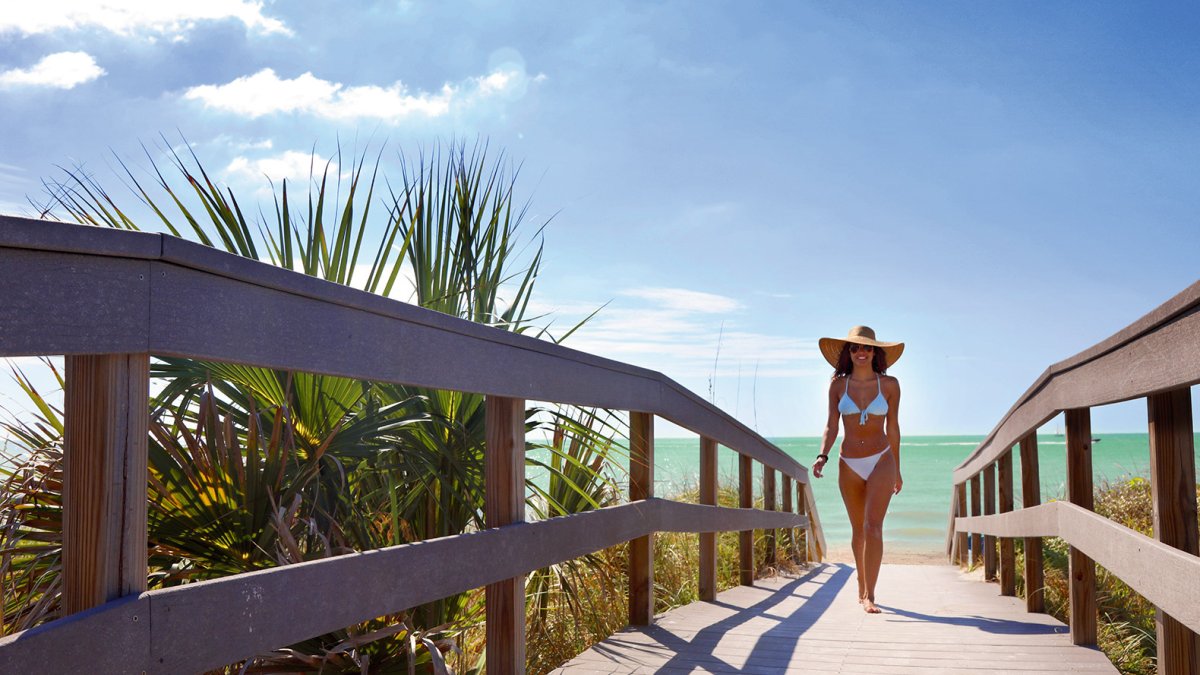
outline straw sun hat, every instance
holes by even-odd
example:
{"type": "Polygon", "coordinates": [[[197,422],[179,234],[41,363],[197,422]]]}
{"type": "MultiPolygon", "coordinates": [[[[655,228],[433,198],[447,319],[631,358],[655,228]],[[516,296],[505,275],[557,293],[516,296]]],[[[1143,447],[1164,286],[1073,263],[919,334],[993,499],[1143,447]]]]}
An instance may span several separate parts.
{"type": "Polygon", "coordinates": [[[884,352],[887,366],[893,365],[900,357],[904,349],[904,343],[898,342],[883,342],[876,340],[874,330],[866,326],[854,326],[845,338],[820,338],[819,343],[819,348],[826,360],[836,368],[839,357],[845,344],[852,343],[872,346],[884,352]]]}

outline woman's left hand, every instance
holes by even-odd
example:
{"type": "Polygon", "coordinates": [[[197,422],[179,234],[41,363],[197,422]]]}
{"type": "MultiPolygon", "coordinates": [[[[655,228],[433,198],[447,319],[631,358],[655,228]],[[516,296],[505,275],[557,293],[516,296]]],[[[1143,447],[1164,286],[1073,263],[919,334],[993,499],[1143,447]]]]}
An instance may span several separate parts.
{"type": "Polygon", "coordinates": [[[898,494],[902,490],[903,484],[903,479],[898,472],[897,474],[894,486],[894,494],[898,494]]]}

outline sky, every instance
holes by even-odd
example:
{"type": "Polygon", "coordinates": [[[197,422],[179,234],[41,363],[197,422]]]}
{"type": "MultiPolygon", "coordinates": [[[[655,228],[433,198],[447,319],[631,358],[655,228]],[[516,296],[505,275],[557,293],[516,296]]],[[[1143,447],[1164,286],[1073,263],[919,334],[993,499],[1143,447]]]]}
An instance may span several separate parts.
{"type": "MultiPolygon", "coordinates": [[[[830,371],[815,347],[820,336],[843,337],[853,325],[871,325],[882,340],[906,342],[905,356],[889,371],[901,381],[904,434],[986,434],[1046,367],[1101,341],[1198,280],[1200,241],[1200,4],[1193,2],[575,2],[321,2],[46,0],[7,6],[0,19],[0,213],[30,216],[64,168],[86,172],[131,206],[136,203],[115,169],[119,160],[144,179],[152,159],[187,143],[220,182],[248,201],[270,199],[268,179],[306,182],[311,161],[380,151],[385,165],[445,142],[481,139],[520,166],[517,194],[528,201],[527,233],[544,224],[545,258],[534,304],[563,328],[604,305],[600,313],[565,343],[569,346],[661,371],[769,437],[820,435],[830,371]]],[[[1094,411],[1095,431],[1145,431],[1145,405],[1137,401],[1094,411]]],[[[15,397],[0,383],[0,405],[15,397]]]]}

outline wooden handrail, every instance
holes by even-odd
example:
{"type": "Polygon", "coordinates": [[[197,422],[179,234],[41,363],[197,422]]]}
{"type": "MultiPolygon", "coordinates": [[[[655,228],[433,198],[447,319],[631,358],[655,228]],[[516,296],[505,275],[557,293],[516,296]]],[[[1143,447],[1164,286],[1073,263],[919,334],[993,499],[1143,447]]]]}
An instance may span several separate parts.
{"type": "MultiPolygon", "coordinates": [[[[951,559],[965,563],[965,533],[971,533],[971,558],[978,560],[981,533],[988,536],[984,559],[993,570],[991,538],[1002,537],[1002,592],[1010,594],[1015,567],[1011,538],[1025,539],[1026,606],[1029,611],[1043,611],[1041,536],[1061,536],[1069,545],[1069,619],[1072,642],[1095,645],[1097,634],[1095,563],[1099,563],[1157,606],[1158,665],[1162,673],[1194,672],[1200,657],[1200,588],[1195,583],[1200,574],[1200,532],[1197,527],[1196,481],[1190,387],[1200,382],[1200,346],[1200,285],[1198,281],[1126,328],[1085,351],[1050,367],[1018,400],[986,438],[953,473],[952,527],[946,545],[951,559]],[[1147,399],[1154,538],[1147,537],[1093,513],[1091,407],[1143,397],[1147,399]],[[1067,501],[1040,505],[1036,429],[1060,412],[1066,415],[1067,501]],[[1024,509],[983,516],[974,507],[967,518],[962,497],[969,481],[974,499],[979,476],[989,477],[998,466],[1004,479],[1000,490],[1011,490],[1012,451],[1020,443],[1024,509]]],[[[1012,505],[1009,493],[1002,512],[1012,505]]]]}
{"type": "MultiPolygon", "coordinates": [[[[620,506],[533,523],[521,523],[521,508],[497,511],[499,528],[147,592],[106,590],[93,571],[84,570],[82,586],[100,598],[132,593],[69,616],[0,640],[0,658],[5,670],[120,672],[174,672],[212,668],[365,620],[486,585],[513,591],[532,570],[662,531],[701,532],[805,527],[811,553],[818,561],[825,546],[805,467],[732,417],[660,373],[455,318],[164,235],[122,231],[0,216],[0,356],[65,355],[84,372],[99,372],[87,355],[108,354],[138,365],[153,355],[193,358],[485,394],[498,411],[518,409],[524,399],[626,410],[645,425],[657,414],[701,435],[703,444],[721,444],[796,481],[804,514],[681,504],[648,497],[620,506]],[[487,565],[445,565],[444,560],[488,561],[487,565]],[[416,583],[396,583],[410,570],[416,583]],[[55,649],[65,641],[81,648],[55,649]],[[295,611],[299,601],[312,611],[295,611]]],[[[139,432],[130,428],[95,442],[96,462],[111,467],[117,510],[90,528],[86,546],[113,546],[117,559],[145,544],[145,524],[122,533],[121,507],[136,515],[137,473],[122,472],[120,462],[138,463],[139,432]]],[[[512,499],[522,481],[498,469],[490,473],[487,503],[512,499]]],[[[131,411],[140,405],[114,379],[94,407],[108,411],[115,398],[131,411]]],[[[506,630],[524,614],[509,607],[500,634],[514,644],[523,638],[506,630]]],[[[522,671],[523,651],[514,650],[496,672],[522,671]]],[[[488,437],[488,457],[513,464],[520,460],[500,457],[504,440],[488,437]]],[[[121,417],[80,406],[82,418],[111,415],[103,424],[126,424],[121,417]]],[[[76,449],[68,441],[68,484],[76,449]]]]}
{"type": "Polygon", "coordinates": [[[144,353],[211,360],[517,398],[653,413],[806,483],[808,469],[737,420],[660,373],[510,332],[496,329],[164,235],[122,231],[0,216],[0,280],[7,296],[0,299],[0,356],[108,353],[144,353]],[[295,316],[312,318],[298,323],[295,316]]]}
{"type": "Polygon", "coordinates": [[[995,461],[1023,438],[1064,410],[1102,405],[1146,396],[1153,393],[1200,384],[1200,359],[1181,359],[1179,350],[1191,346],[1195,355],[1200,345],[1200,282],[1196,282],[1137,321],[1100,343],[1050,367],[1035,381],[973,452],[953,472],[953,483],[961,484],[995,461]]]}
{"type": "Polygon", "coordinates": [[[1162,610],[1193,630],[1200,631],[1200,557],[1187,554],[1086,509],[1066,502],[1058,501],[997,515],[957,518],[955,525],[959,530],[1001,537],[1060,537],[1070,545],[1079,549],[1162,610]]]}
{"type": "Polygon", "coordinates": [[[582,513],[307,562],[142,593],[133,601],[123,598],[46,626],[0,639],[0,659],[6,672],[118,672],[179,673],[212,669],[275,648],[396,611],[481,587],[656,532],[702,532],[806,526],[806,519],[801,515],[679,503],[658,498],[582,513]],[[87,641],[87,650],[60,649],[70,634],[48,629],[61,624],[81,634],[111,635],[120,639],[87,641]],[[140,636],[141,644],[125,635],[131,631],[140,636]]]}

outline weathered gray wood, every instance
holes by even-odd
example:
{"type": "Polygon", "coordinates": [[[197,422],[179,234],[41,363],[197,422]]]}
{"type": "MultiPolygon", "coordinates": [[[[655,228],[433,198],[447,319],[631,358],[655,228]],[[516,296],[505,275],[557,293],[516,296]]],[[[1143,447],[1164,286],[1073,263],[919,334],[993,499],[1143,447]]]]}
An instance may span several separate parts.
{"type": "MultiPolygon", "coordinates": [[[[1012,452],[1011,448],[997,460],[998,478],[999,512],[1004,513],[1011,512],[1014,506],[1013,491],[1013,469],[1012,452]]],[[[1001,594],[1008,596],[1015,596],[1015,550],[1012,538],[1006,537],[999,539],[1000,554],[999,566],[1001,594]]]]}
{"type": "MultiPolygon", "coordinates": [[[[486,446],[485,451],[485,523],[488,528],[498,528],[525,521],[525,401],[488,395],[485,403],[486,446]]],[[[526,671],[524,574],[488,584],[485,589],[485,610],[486,664],[488,672],[510,675],[526,671]]]]}
{"type": "MultiPolygon", "coordinates": [[[[1180,389],[1147,397],[1154,532],[1157,540],[1191,555],[1200,554],[1200,533],[1197,528],[1196,480],[1191,395],[1190,389],[1180,389]]],[[[1200,669],[1197,634],[1160,609],[1156,616],[1158,673],[1185,674],[1200,669]]]]}
{"type": "Polygon", "coordinates": [[[123,675],[130,672],[139,672],[150,660],[151,645],[150,634],[151,625],[149,600],[145,596],[130,595],[23,632],[0,637],[0,673],[86,673],[100,675],[123,675]]]}
{"type": "MultiPolygon", "coordinates": [[[[748,529],[739,532],[738,538],[739,544],[739,582],[743,585],[753,585],[755,573],[755,564],[753,552],[753,529],[748,529]]],[[[739,455],[739,504],[742,509],[749,509],[753,507],[753,461],[751,457],[744,455],[739,455]]]]}
{"type": "MultiPolygon", "coordinates": [[[[629,625],[644,626],[653,624],[654,608],[654,574],[653,533],[629,541],[628,593],[629,625]]],[[[629,456],[629,500],[634,503],[654,497],[654,445],[653,416],[647,413],[631,412],[629,416],[630,441],[629,456]]]]}
{"type": "Polygon", "coordinates": [[[1102,342],[1047,369],[1019,399],[974,452],[954,470],[953,479],[955,483],[961,482],[995,459],[1000,453],[1061,411],[1122,401],[1193,385],[1200,382],[1200,359],[1175,360],[1172,356],[1179,350],[1200,352],[1200,282],[1197,282],[1129,326],[1102,342]]]}
{"type": "Polygon", "coordinates": [[[122,596],[139,593],[147,588],[147,460],[149,357],[145,354],[115,354],[111,355],[68,356],[65,364],[63,526],[63,610],[68,614],[86,610],[122,596]]]}
{"type": "Polygon", "coordinates": [[[1035,507],[1031,507],[992,516],[960,517],[955,519],[956,531],[964,533],[986,533],[1000,537],[1060,536],[1057,506],[1060,502],[1052,502],[1035,507]]]}
{"type": "MultiPolygon", "coordinates": [[[[715,533],[700,533],[699,538],[699,569],[698,594],[701,601],[713,601],[717,593],[717,539],[715,533]]],[[[718,448],[715,440],[701,436],[700,441],[700,471],[699,500],[700,504],[713,506],[717,505],[718,495],[717,454],[718,448]]]]}
{"type": "MultiPolygon", "coordinates": [[[[996,495],[995,464],[988,464],[982,473],[984,497],[983,501],[984,515],[994,515],[996,511],[996,495]]],[[[997,567],[996,548],[996,538],[992,535],[985,534],[983,542],[984,578],[989,581],[995,580],[997,567]]]]}
{"type": "MultiPolygon", "coordinates": [[[[1032,537],[1026,534],[1024,540],[1024,562],[1025,596],[1027,612],[1044,612],[1044,572],[1042,542],[1040,537],[1032,537]]],[[[1040,479],[1038,450],[1036,432],[1024,436],[1020,441],[1023,507],[1027,509],[1040,505],[1040,479]]]]}
{"type": "MultiPolygon", "coordinates": [[[[981,476],[977,474],[970,479],[970,512],[972,516],[979,516],[983,515],[981,504],[981,476]]],[[[970,540],[971,565],[978,565],[982,559],[982,537],[980,533],[974,532],[970,540]]]]}
{"type": "MultiPolygon", "coordinates": [[[[93,664],[123,664],[113,672],[178,673],[210,669],[353,624],[517,576],[658,531],[671,532],[730,531],[758,527],[805,527],[808,521],[796,514],[696,505],[652,499],[534,523],[520,523],[499,528],[272,569],[143,593],[137,610],[138,622],[110,612],[119,605],[110,602],[94,610],[100,616],[75,632],[56,632],[52,625],[0,639],[0,664],[25,663],[29,655],[56,652],[47,662],[61,665],[50,672],[94,672],[93,664]],[[108,636],[103,640],[78,642],[87,648],[65,649],[72,636],[98,630],[94,626],[107,626],[97,634],[108,636]],[[420,570],[420,584],[397,583],[397,570],[420,570]],[[446,565],[445,560],[487,560],[487,565],[446,565]],[[295,588],[305,588],[303,613],[296,611],[295,588]],[[138,645],[147,645],[149,663],[138,661],[138,645]],[[145,626],[150,615],[154,617],[150,630],[145,626]]],[[[11,672],[33,672],[42,670],[15,669],[11,672]]]]}
{"type": "Polygon", "coordinates": [[[1200,577],[1200,556],[1191,555],[1150,538],[1090,511],[1067,502],[1057,501],[993,516],[956,519],[956,528],[965,531],[986,531],[998,536],[1029,537],[1062,537],[1068,544],[1113,573],[1145,598],[1192,630],[1200,630],[1200,586],[1193,581],[1200,577]]]}
{"type": "Polygon", "coordinates": [[[1200,558],[1149,538],[1090,511],[1059,502],[1060,533],[1071,545],[1114,574],[1149,601],[1193,631],[1200,631],[1200,583],[1200,558]]]}
{"type": "Polygon", "coordinates": [[[845,565],[824,565],[799,578],[784,576],[762,579],[753,587],[737,587],[720,594],[718,603],[697,603],[664,613],[653,629],[628,629],[607,639],[553,672],[558,673],[821,673],[964,673],[973,671],[1051,675],[1064,672],[1117,673],[1100,651],[1070,645],[1064,624],[1044,614],[1026,614],[1019,599],[995,596],[994,590],[947,565],[884,565],[880,571],[879,590],[883,615],[868,618],[858,602],[852,567],[845,565]]]}
{"type": "Polygon", "coordinates": [[[50,252],[77,253],[95,256],[141,259],[157,259],[162,253],[162,235],[157,234],[115,230],[102,227],[84,226],[61,222],[0,215],[0,248],[29,249],[50,252]]]}
{"type": "MultiPolygon", "coordinates": [[[[1090,408],[1069,409],[1065,413],[1068,500],[1073,504],[1089,511],[1094,509],[1093,478],[1091,448],[1092,440],[1090,422],[1090,408]]],[[[1068,567],[1069,605],[1069,622],[1073,644],[1095,645],[1097,636],[1097,617],[1095,563],[1076,547],[1072,546],[1069,551],[1068,567]]]]}
{"type": "MultiPolygon", "coordinates": [[[[777,505],[775,470],[764,466],[763,479],[764,510],[776,511],[777,505]]],[[[764,534],[766,549],[764,564],[772,567],[776,565],[776,531],[772,529],[765,529],[764,534]]]]}
{"type": "Polygon", "coordinates": [[[0,342],[0,357],[16,356],[101,353],[137,353],[147,351],[149,272],[151,262],[143,260],[103,257],[19,249],[0,248],[0,342]]]}
{"type": "MultiPolygon", "coordinates": [[[[958,564],[963,565],[969,564],[968,539],[968,532],[955,530],[958,531],[957,540],[957,547],[958,555],[957,560],[958,564]]],[[[964,517],[968,516],[967,501],[967,485],[963,483],[956,486],[957,494],[957,516],[964,517]]]]}
{"type": "MultiPolygon", "coordinates": [[[[782,501],[781,510],[788,513],[793,512],[792,485],[792,478],[783,473],[780,489],[780,493],[782,501]]],[[[783,544],[787,556],[791,559],[795,560],[795,532],[791,529],[785,529],[783,533],[784,540],[783,544]]]]}
{"type": "Polygon", "coordinates": [[[810,523],[805,535],[809,539],[808,561],[819,562],[824,560],[827,549],[828,550],[815,501],[815,496],[812,490],[806,483],[800,492],[800,497],[805,505],[805,513],[810,523]]]}
{"type": "Polygon", "coordinates": [[[662,374],[528,337],[462,320],[171,237],[6,217],[0,220],[0,285],[8,292],[0,298],[0,355],[149,352],[513,397],[652,412],[746,454],[803,482],[808,470],[753,431],[662,374]],[[297,334],[295,315],[311,318],[302,324],[323,327],[297,334]],[[253,328],[238,318],[252,313],[257,317],[253,328]]]}

